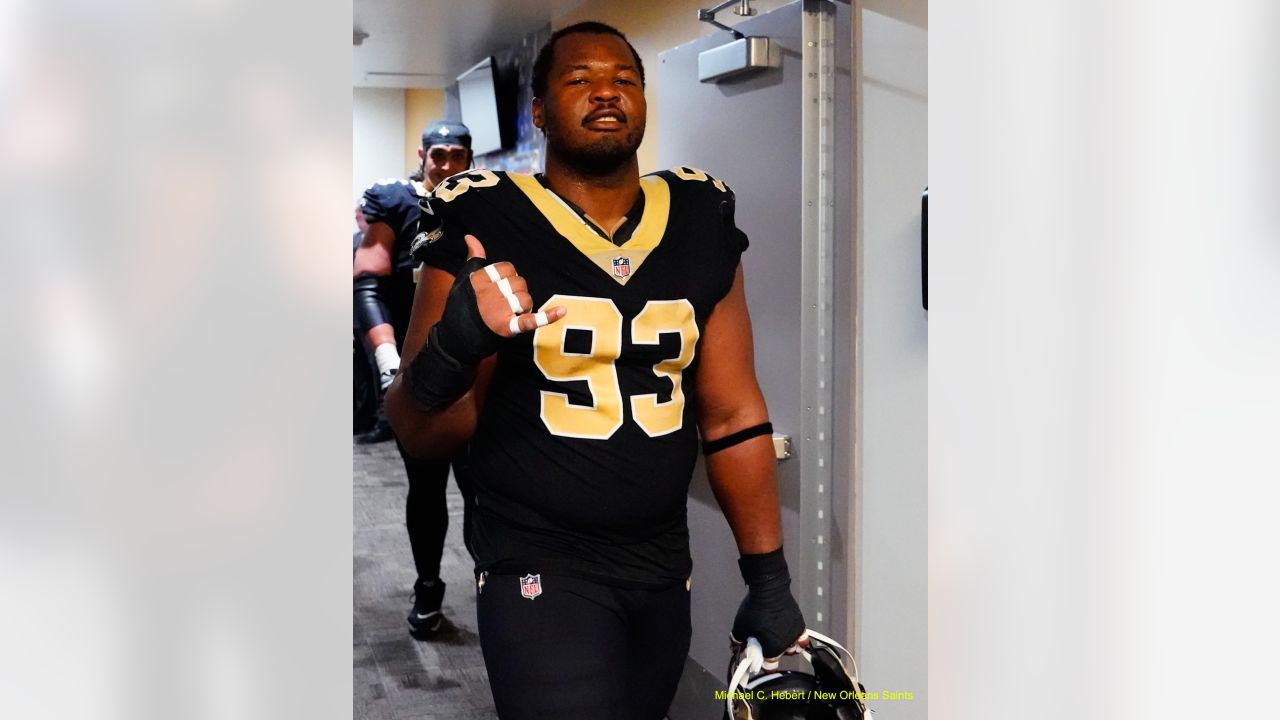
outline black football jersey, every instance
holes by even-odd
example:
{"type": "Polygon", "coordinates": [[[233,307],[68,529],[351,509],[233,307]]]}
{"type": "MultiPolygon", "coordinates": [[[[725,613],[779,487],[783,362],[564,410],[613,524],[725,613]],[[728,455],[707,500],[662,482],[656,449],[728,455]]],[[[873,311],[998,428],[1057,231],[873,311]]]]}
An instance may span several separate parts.
{"type": "Polygon", "coordinates": [[[645,209],[630,239],[618,246],[601,237],[566,203],[531,176],[472,169],[438,185],[423,216],[414,257],[455,274],[466,256],[464,234],[477,236],[491,261],[509,261],[527,281],[535,310],[564,305],[568,313],[560,321],[507,341],[497,355],[496,370],[465,462],[478,496],[472,539],[480,570],[564,573],[637,588],[686,580],[691,570],[685,500],[699,445],[693,405],[699,370],[699,340],[710,312],[730,289],[747,237],[733,225],[734,195],[721,181],[689,167],[641,177],[645,209]]]}
{"type": "Polygon", "coordinates": [[[414,292],[413,270],[418,264],[412,259],[411,249],[420,213],[419,201],[426,192],[421,184],[406,180],[383,180],[371,185],[365,190],[361,200],[361,206],[368,224],[383,223],[390,227],[396,237],[392,249],[392,275],[379,283],[379,291],[383,301],[387,305],[398,346],[403,344],[411,311],[414,292]]]}

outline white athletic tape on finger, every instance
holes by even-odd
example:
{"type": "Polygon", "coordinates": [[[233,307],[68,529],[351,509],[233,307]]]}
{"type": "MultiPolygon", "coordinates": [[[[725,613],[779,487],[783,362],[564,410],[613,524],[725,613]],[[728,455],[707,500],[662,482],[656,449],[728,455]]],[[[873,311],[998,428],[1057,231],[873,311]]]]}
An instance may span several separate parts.
{"type": "Polygon", "coordinates": [[[509,278],[504,277],[497,281],[496,285],[506,299],[513,314],[519,315],[525,312],[520,302],[512,290],[509,278]]]}
{"type": "MultiPolygon", "coordinates": [[[[531,315],[535,320],[535,327],[542,327],[548,325],[550,322],[545,312],[538,312],[531,315]]],[[[519,320],[520,316],[516,315],[511,318],[509,322],[509,329],[513,335],[524,332],[519,325],[519,320]]]]}
{"type": "Polygon", "coordinates": [[[484,266],[484,269],[490,280],[496,283],[500,280],[500,275],[493,264],[484,266]]]}

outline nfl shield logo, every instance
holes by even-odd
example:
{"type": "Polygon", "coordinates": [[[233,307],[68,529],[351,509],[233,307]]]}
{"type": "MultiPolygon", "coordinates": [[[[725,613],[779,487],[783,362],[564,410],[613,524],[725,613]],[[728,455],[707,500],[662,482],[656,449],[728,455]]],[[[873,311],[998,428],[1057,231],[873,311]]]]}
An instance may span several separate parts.
{"type": "Polygon", "coordinates": [[[612,259],[612,270],[614,275],[619,278],[625,278],[629,276],[631,268],[630,259],[625,256],[620,256],[612,259]]]}
{"type": "Polygon", "coordinates": [[[520,578],[521,593],[523,597],[532,600],[542,594],[542,590],[540,580],[540,574],[531,574],[520,578]]]}

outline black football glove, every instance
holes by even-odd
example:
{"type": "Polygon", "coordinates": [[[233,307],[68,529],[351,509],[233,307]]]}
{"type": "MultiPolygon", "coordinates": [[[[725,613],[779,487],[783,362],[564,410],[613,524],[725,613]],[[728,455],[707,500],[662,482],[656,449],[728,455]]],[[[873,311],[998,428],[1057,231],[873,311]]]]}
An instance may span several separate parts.
{"type": "Polygon", "coordinates": [[[499,349],[504,338],[496,333],[486,325],[478,307],[475,291],[470,278],[472,272],[479,270],[491,263],[483,257],[474,257],[463,263],[448,294],[441,319],[432,329],[430,341],[438,345],[448,356],[464,366],[473,366],[499,349]]]}
{"type": "Polygon", "coordinates": [[[740,605],[732,627],[732,638],[737,642],[744,642],[751,636],[760,642],[765,659],[778,657],[795,644],[805,630],[806,625],[798,604],[790,592],[790,578],[783,550],[780,548],[770,553],[742,556],[738,561],[742,575],[748,586],[748,593],[740,605]]]}

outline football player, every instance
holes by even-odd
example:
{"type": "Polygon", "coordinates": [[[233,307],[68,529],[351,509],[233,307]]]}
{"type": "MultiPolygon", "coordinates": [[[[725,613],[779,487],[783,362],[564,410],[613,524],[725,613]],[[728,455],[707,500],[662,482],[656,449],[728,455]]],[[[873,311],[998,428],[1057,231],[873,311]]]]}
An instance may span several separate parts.
{"type": "MultiPolygon", "coordinates": [[[[465,125],[436,120],[424,129],[418,155],[421,161],[418,179],[382,181],[367,188],[360,204],[368,228],[355,253],[353,272],[355,321],[372,351],[383,391],[388,387],[400,364],[398,349],[404,345],[412,305],[415,263],[409,251],[420,213],[419,200],[446,178],[472,166],[470,131],[465,125]]],[[[439,569],[448,522],[445,494],[449,469],[448,459],[425,459],[409,456],[397,441],[408,478],[409,488],[406,504],[406,524],[417,574],[412,608],[408,618],[411,633],[420,639],[438,630],[443,620],[440,610],[446,584],[439,579],[439,569]]]]}
{"type": "Polygon", "coordinates": [[[685,498],[701,441],[710,482],[734,534],[748,591],[731,628],[737,641],[756,637],[769,658],[794,648],[805,630],[783,555],[773,451],[767,409],[754,374],[751,330],[739,261],[748,239],[734,224],[734,194],[724,182],[687,166],[640,177],[636,155],[647,122],[643,64],[623,34],[606,24],[582,23],[554,32],[534,64],[532,117],[547,139],[546,173],[532,176],[477,170],[452,177],[434,189],[415,244],[415,254],[428,264],[417,292],[404,356],[412,358],[387,395],[387,415],[410,453],[447,455],[465,446],[477,498],[471,541],[476,556],[479,636],[500,718],[661,719],[671,704],[690,641],[690,560],[685,498]]]}

